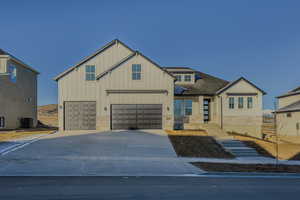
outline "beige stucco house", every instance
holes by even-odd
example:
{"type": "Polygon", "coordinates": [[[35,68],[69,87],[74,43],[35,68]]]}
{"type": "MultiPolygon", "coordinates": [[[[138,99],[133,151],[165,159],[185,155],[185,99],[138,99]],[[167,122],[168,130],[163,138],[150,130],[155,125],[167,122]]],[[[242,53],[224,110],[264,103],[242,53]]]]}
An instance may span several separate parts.
{"type": "Polygon", "coordinates": [[[133,50],[119,40],[114,40],[93,54],[54,78],[58,82],[59,100],[59,126],[61,130],[90,129],[102,130],[121,129],[149,129],[153,128],[162,129],[171,129],[181,127],[188,129],[200,128],[210,124],[226,131],[233,131],[255,135],[260,135],[262,120],[262,96],[266,93],[244,78],[229,82],[195,70],[187,67],[163,67],[139,52],[133,50]]]}
{"type": "Polygon", "coordinates": [[[0,49],[0,129],[11,129],[32,127],[36,126],[37,122],[37,78],[38,72],[20,60],[8,53],[0,49]]]}
{"type": "Polygon", "coordinates": [[[277,97],[278,101],[278,108],[276,112],[275,111],[276,117],[276,126],[277,134],[280,135],[296,136],[300,136],[300,87],[298,87],[288,92],[287,93],[277,97]]]}

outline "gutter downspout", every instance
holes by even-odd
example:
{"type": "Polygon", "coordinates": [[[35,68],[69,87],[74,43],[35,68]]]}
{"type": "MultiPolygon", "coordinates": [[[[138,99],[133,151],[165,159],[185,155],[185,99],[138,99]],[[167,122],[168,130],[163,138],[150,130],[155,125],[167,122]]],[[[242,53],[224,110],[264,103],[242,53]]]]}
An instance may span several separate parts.
{"type": "Polygon", "coordinates": [[[223,129],[223,100],[221,95],[220,99],[221,97],[221,114],[220,112],[221,118],[221,129],[223,129]]]}

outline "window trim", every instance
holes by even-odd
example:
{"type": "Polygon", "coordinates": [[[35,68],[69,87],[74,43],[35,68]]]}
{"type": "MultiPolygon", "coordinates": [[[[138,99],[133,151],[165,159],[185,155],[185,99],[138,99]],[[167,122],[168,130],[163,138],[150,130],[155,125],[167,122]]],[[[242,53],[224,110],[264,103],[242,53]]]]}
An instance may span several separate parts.
{"type": "Polygon", "coordinates": [[[0,116],[0,128],[5,128],[5,117],[4,116],[0,116]]]}
{"type": "Polygon", "coordinates": [[[244,97],[238,97],[238,107],[239,109],[243,109],[244,107],[244,97]]]}
{"type": "Polygon", "coordinates": [[[96,66],[94,65],[86,65],[85,68],[85,80],[88,81],[95,81],[96,79],[96,66]],[[88,67],[92,67],[95,69],[91,71],[89,70],[88,72],[88,67]],[[91,74],[93,78],[92,79],[88,79],[88,76],[91,76],[91,74]]]}
{"type": "Polygon", "coordinates": [[[132,69],[131,75],[131,79],[135,81],[138,81],[142,79],[142,65],[140,64],[132,64],[132,68],[131,71],[132,69]],[[138,66],[139,66],[139,68],[134,68],[138,66]],[[140,70],[137,70],[138,69],[140,70]]]}

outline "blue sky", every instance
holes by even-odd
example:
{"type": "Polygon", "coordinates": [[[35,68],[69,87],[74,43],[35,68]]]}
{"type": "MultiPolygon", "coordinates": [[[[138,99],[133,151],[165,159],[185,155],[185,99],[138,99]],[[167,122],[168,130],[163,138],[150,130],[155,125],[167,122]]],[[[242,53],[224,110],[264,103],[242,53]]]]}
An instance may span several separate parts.
{"type": "Polygon", "coordinates": [[[10,0],[1,2],[0,23],[0,47],[21,59],[41,72],[39,79],[39,105],[57,103],[57,85],[52,79],[53,77],[92,53],[108,42],[116,38],[121,40],[131,47],[138,50],[163,66],[188,66],[230,81],[243,76],[252,81],[267,92],[264,104],[265,108],[273,108],[274,97],[300,85],[300,28],[299,24],[300,14],[300,1],[278,0],[248,0],[174,1],[154,1],[133,0],[119,1],[110,0],[106,1],[62,1],[21,1],[10,0]]]}

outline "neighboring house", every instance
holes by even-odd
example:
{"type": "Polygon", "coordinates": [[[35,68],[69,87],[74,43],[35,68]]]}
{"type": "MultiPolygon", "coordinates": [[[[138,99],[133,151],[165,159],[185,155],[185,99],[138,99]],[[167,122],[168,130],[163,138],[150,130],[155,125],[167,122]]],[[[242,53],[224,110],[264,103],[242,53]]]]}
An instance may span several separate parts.
{"type": "Polygon", "coordinates": [[[93,54],[54,78],[58,82],[59,96],[59,126],[61,130],[72,130],[93,129],[100,130],[123,129],[148,129],[152,128],[173,129],[175,120],[175,127],[179,117],[184,118],[184,128],[198,128],[205,124],[213,124],[228,131],[260,135],[262,120],[262,96],[266,93],[245,79],[241,78],[231,83],[190,68],[182,67],[162,67],[139,52],[133,50],[118,40],[114,40],[93,54]]]}
{"type": "Polygon", "coordinates": [[[277,134],[279,135],[300,136],[300,87],[298,87],[294,89],[283,95],[277,97],[278,101],[278,108],[276,112],[275,111],[276,117],[276,124],[277,134]]]}
{"type": "Polygon", "coordinates": [[[37,122],[37,78],[38,72],[21,61],[8,53],[0,49],[0,129],[14,129],[23,127],[23,128],[36,126],[37,122]]]}

